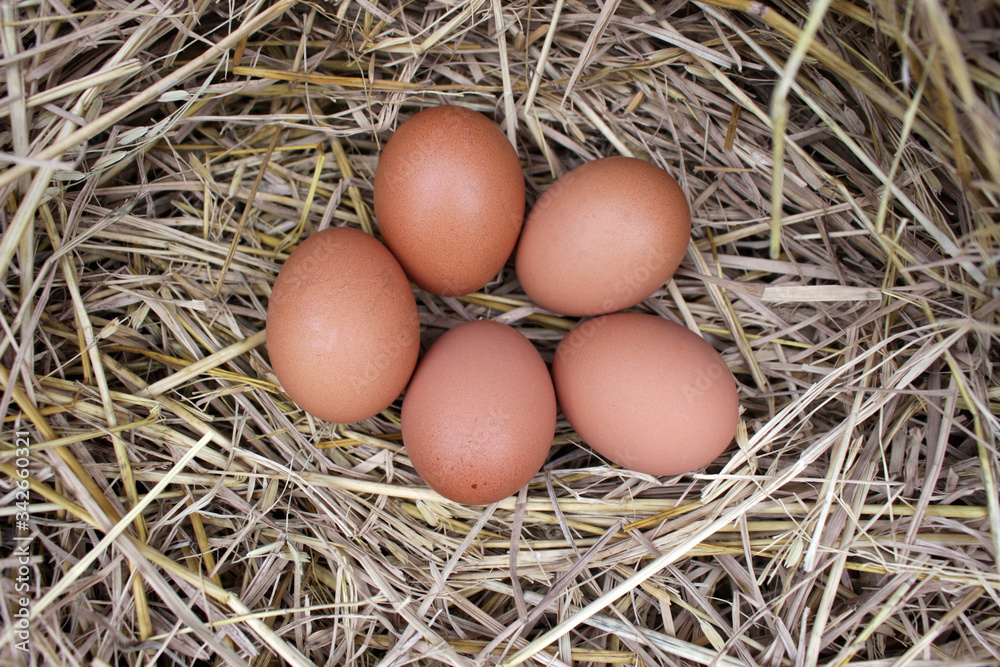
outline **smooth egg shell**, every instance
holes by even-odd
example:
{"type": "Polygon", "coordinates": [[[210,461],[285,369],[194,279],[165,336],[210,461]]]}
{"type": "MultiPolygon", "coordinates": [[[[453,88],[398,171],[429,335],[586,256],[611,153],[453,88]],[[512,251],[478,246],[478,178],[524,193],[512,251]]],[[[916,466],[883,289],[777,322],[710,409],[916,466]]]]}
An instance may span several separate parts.
{"type": "Polygon", "coordinates": [[[586,443],[603,456],[628,469],[659,476],[687,473],[709,464],[723,452],[734,438],[740,413],[735,379],[719,353],[707,342],[684,327],[656,316],[637,313],[621,313],[598,317],[584,322],[567,334],[557,348],[551,369],[560,405],[567,420],[586,443]]]}
{"type": "Polygon", "coordinates": [[[267,347],[272,367],[285,392],[306,412],[325,421],[349,423],[370,418],[389,406],[402,392],[413,371],[419,354],[419,320],[414,296],[403,270],[387,248],[372,236],[355,228],[331,228],[308,237],[293,251],[279,272],[267,307],[267,347]]]}
{"type": "Polygon", "coordinates": [[[546,364],[531,342],[515,329],[492,321],[475,321],[461,324],[445,333],[432,345],[418,366],[404,397],[401,416],[403,443],[416,472],[439,494],[463,504],[489,504],[516,493],[542,468],[554,435],[557,409],[554,390],[546,364]]]}
{"type": "Polygon", "coordinates": [[[511,255],[523,222],[525,205],[525,185],[519,158],[504,133],[487,116],[466,108],[447,105],[422,110],[403,123],[387,142],[379,158],[374,181],[374,208],[381,235],[408,275],[419,286],[435,294],[450,296],[463,295],[480,289],[493,279],[511,255]]]}
{"type": "Polygon", "coordinates": [[[539,306],[564,315],[590,316],[613,312],[634,306],[663,286],[675,272],[685,254],[691,233],[690,208],[678,183],[664,170],[648,162],[629,157],[610,157],[587,162],[565,174],[549,187],[531,209],[520,239],[516,255],[516,272],[523,289],[539,306]]]}

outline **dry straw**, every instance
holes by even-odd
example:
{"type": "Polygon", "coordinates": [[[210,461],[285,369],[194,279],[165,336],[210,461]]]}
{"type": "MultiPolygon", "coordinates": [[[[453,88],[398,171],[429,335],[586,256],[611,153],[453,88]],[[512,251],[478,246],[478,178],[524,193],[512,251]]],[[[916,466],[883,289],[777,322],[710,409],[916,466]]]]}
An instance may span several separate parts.
{"type": "MultiPolygon", "coordinates": [[[[1000,663],[1000,496],[997,485],[1000,211],[1000,7],[988,2],[818,0],[810,4],[723,0],[690,3],[435,1],[66,3],[55,0],[0,1],[2,296],[0,486],[3,531],[0,653],[5,661],[74,665],[475,665],[995,665],[1000,663]],[[582,161],[620,153],[654,161],[677,176],[691,199],[696,232],[675,279],[639,307],[695,328],[722,352],[740,382],[743,422],[731,452],[699,474],[657,480],[609,466],[561,422],[549,464],[520,495],[486,508],[461,507],[428,490],[414,473],[398,436],[399,404],[368,422],[343,426],[316,422],[290,404],[269,369],[262,330],[270,284],[286,255],[303,237],[332,224],[378,231],[371,209],[373,173],[380,147],[401,120],[422,106],[464,104],[494,117],[518,148],[531,202],[557,177],[582,161]],[[28,584],[28,644],[16,632],[23,581],[28,584]],[[14,454],[27,440],[30,462],[14,454]]],[[[533,308],[508,266],[484,291],[453,300],[416,292],[427,341],[463,320],[488,317],[519,327],[547,357],[575,321],[533,308]]]]}

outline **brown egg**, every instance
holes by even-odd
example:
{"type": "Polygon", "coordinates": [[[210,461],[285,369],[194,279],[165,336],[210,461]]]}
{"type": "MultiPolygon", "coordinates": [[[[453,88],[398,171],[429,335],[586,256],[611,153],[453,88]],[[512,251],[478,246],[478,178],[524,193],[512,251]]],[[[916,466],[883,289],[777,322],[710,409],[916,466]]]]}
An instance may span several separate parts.
{"type": "Polygon", "coordinates": [[[558,313],[575,316],[592,316],[621,310],[637,304],[663,286],[675,272],[685,254],[691,232],[690,210],[683,191],[669,174],[653,164],[635,158],[611,157],[588,162],[566,173],[548,188],[532,208],[523,229],[516,256],[516,272],[523,289],[539,306],[558,313]]]}
{"type": "Polygon", "coordinates": [[[549,451],[554,434],[557,410],[554,389],[545,363],[531,342],[515,329],[493,321],[475,321],[461,324],[445,333],[430,348],[418,366],[404,397],[401,416],[403,441],[414,468],[433,490],[457,502],[473,505],[493,503],[517,492],[540,470],[549,451]]]}
{"type": "Polygon", "coordinates": [[[560,405],[567,420],[585,442],[602,455],[628,469],[659,476],[695,471],[716,459],[732,441],[737,427],[739,408],[735,379],[718,352],[707,342],[684,327],[656,316],[636,313],[620,313],[594,318],[577,326],[559,343],[553,360],[552,373],[560,405]]]}
{"type": "Polygon", "coordinates": [[[268,352],[273,369],[284,390],[303,410],[320,419],[347,424],[369,418],[388,407],[402,392],[414,369],[419,351],[419,322],[415,298],[404,273],[390,252],[376,239],[356,228],[331,228],[308,237],[291,253],[276,279],[268,305],[266,328],[268,352]]]}
{"type": "Polygon", "coordinates": [[[445,105],[422,110],[401,125],[386,144],[379,159],[374,182],[374,209],[383,238],[412,281],[432,293],[448,296],[464,295],[482,288],[495,277],[511,255],[523,222],[525,203],[524,178],[516,152],[501,129],[485,115],[463,107],[445,105]]]}

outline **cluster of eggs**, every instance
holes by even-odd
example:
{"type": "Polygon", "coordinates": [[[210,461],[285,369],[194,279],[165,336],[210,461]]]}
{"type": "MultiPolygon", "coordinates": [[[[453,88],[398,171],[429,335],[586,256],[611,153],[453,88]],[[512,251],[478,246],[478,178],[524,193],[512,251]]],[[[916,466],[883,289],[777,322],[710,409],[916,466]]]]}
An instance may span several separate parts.
{"type": "Polygon", "coordinates": [[[679,184],[661,168],[636,158],[616,157],[594,160],[565,173],[537,200],[524,223],[525,187],[521,161],[500,128],[484,115],[460,106],[441,106],[420,111],[401,125],[384,147],[374,176],[375,212],[385,245],[360,230],[337,226],[310,236],[291,253],[276,279],[268,305],[267,340],[272,367],[287,394],[309,415],[344,424],[370,418],[389,406],[404,391],[400,426],[408,457],[418,474],[441,495],[466,504],[488,504],[517,492],[542,468],[554,437],[558,403],[571,426],[597,452],[626,468],[654,475],[674,475],[699,469],[720,455],[734,437],[739,410],[735,380],[719,353],[696,333],[653,314],[617,312],[639,304],[669,280],[685,255],[691,231],[689,206],[679,184]],[[410,280],[428,292],[444,296],[464,295],[484,287],[504,266],[516,246],[515,270],[521,286],[538,306],[561,315],[587,317],[558,344],[550,370],[532,342],[513,327],[487,320],[462,323],[440,336],[419,362],[420,324],[410,280]]]}

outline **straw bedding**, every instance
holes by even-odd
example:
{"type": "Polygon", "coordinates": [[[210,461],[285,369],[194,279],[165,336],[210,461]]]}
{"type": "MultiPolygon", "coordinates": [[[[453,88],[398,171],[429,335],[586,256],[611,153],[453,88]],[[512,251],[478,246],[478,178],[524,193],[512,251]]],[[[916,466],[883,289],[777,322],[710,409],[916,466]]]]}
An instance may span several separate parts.
{"type": "MultiPolygon", "coordinates": [[[[997,358],[1000,165],[1000,9],[991,2],[680,2],[337,2],[2,2],[0,270],[3,274],[1,498],[4,530],[0,650],[7,664],[126,665],[170,664],[545,665],[996,665],[1000,660],[1000,537],[997,358]],[[650,159],[676,175],[692,202],[695,230],[689,253],[675,279],[638,308],[697,328],[723,355],[738,379],[744,420],[727,455],[697,474],[659,480],[612,467],[591,453],[563,421],[546,468],[519,495],[486,508],[458,506],[430,492],[413,472],[398,434],[399,404],[366,423],[338,426],[309,419],[283,395],[268,365],[263,329],[269,286],[296,241],[331,224],[374,229],[371,183],[380,147],[402,119],[420,108],[446,102],[470,106],[498,120],[516,146],[526,174],[529,204],[562,172],[595,157],[622,154],[650,159]],[[26,635],[17,635],[19,613],[31,613],[26,635]]],[[[484,291],[456,299],[416,292],[426,342],[463,320],[489,317],[517,326],[547,357],[574,321],[534,309],[508,266],[484,291]]]]}

